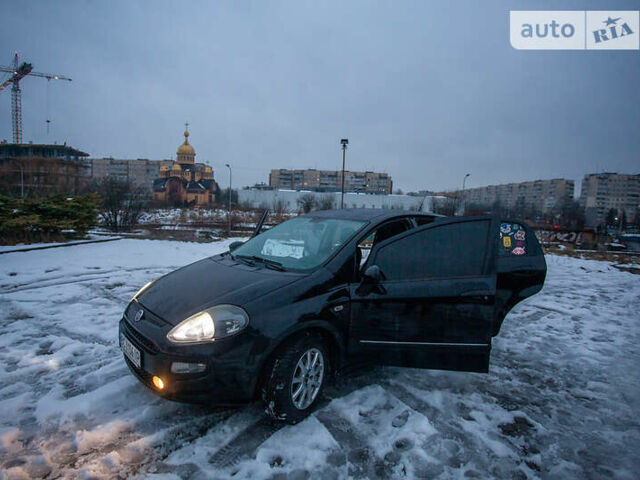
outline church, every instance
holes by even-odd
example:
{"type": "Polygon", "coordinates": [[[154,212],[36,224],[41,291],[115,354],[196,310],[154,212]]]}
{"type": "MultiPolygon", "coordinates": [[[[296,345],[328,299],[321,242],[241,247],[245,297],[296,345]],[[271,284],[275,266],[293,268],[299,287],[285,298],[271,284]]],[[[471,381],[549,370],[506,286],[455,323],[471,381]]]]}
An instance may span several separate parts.
{"type": "Polygon", "coordinates": [[[171,206],[208,206],[213,204],[218,187],[214,179],[212,166],[200,163],[195,163],[195,149],[189,143],[188,123],[185,123],[186,129],[184,133],[185,140],[183,144],[178,147],[176,161],[164,166],[160,167],[159,174],[160,178],[155,179],[153,183],[153,199],[156,203],[171,206]]]}

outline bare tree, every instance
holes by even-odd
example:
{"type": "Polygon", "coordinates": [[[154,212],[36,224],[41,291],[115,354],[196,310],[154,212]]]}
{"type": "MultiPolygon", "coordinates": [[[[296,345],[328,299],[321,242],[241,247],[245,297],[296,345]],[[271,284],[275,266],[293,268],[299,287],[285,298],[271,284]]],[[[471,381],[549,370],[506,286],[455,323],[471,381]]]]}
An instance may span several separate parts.
{"type": "Polygon", "coordinates": [[[131,184],[131,183],[108,177],[106,177],[96,185],[96,189],[102,199],[101,212],[103,224],[116,232],[129,229],[137,224],[140,216],[147,203],[148,194],[144,189],[131,184]]]}
{"type": "Polygon", "coordinates": [[[433,204],[433,212],[437,214],[448,216],[454,216],[457,204],[456,198],[452,197],[446,197],[442,199],[437,199],[433,204]]]}
{"type": "Polygon", "coordinates": [[[280,215],[284,213],[286,209],[285,202],[281,199],[276,197],[273,201],[272,210],[275,214],[280,215]]]}
{"type": "Polygon", "coordinates": [[[314,194],[307,193],[298,198],[297,202],[298,206],[304,213],[308,213],[312,211],[316,207],[317,203],[314,194]]]}
{"type": "Polygon", "coordinates": [[[331,210],[335,208],[334,196],[330,195],[323,195],[320,199],[318,203],[318,209],[321,210],[331,210]]]}

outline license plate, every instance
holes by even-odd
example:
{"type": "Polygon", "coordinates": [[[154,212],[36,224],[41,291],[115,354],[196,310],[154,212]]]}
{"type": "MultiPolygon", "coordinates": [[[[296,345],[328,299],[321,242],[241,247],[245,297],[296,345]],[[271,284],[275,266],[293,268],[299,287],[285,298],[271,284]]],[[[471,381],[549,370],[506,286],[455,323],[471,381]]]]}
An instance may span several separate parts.
{"type": "Polygon", "coordinates": [[[120,336],[120,345],[122,350],[125,355],[137,368],[141,368],[141,353],[122,333],[120,336]]]}

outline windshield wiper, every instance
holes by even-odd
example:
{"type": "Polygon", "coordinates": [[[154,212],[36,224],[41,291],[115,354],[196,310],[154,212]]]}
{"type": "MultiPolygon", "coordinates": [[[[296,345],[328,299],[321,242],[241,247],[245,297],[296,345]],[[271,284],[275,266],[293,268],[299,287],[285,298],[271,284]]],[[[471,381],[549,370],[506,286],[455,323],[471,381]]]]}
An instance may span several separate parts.
{"type": "Polygon", "coordinates": [[[267,267],[280,271],[286,271],[286,268],[279,262],[261,257],[259,256],[254,255],[250,257],[250,258],[255,261],[262,263],[267,267]]]}
{"type": "Polygon", "coordinates": [[[231,259],[238,260],[247,265],[251,266],[255,266],[255,263],[250,256],[236,255],[231,255],[231,259]]]}

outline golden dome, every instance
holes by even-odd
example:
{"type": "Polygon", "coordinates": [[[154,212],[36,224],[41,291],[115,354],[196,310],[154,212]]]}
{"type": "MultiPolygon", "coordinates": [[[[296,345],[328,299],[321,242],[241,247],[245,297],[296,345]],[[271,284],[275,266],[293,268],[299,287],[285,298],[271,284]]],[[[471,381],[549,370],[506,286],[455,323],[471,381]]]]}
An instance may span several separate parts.
{"type": "Polygon", "coordinates": [[[188,140],[189,132],[187,131],[184,132],[185,139],[184,143],[178,148],[177,153],[179,155],[185,155],[183,154],[191,155],[195,155],[195,151],[193,147],[188,143],[188,140]]]}

